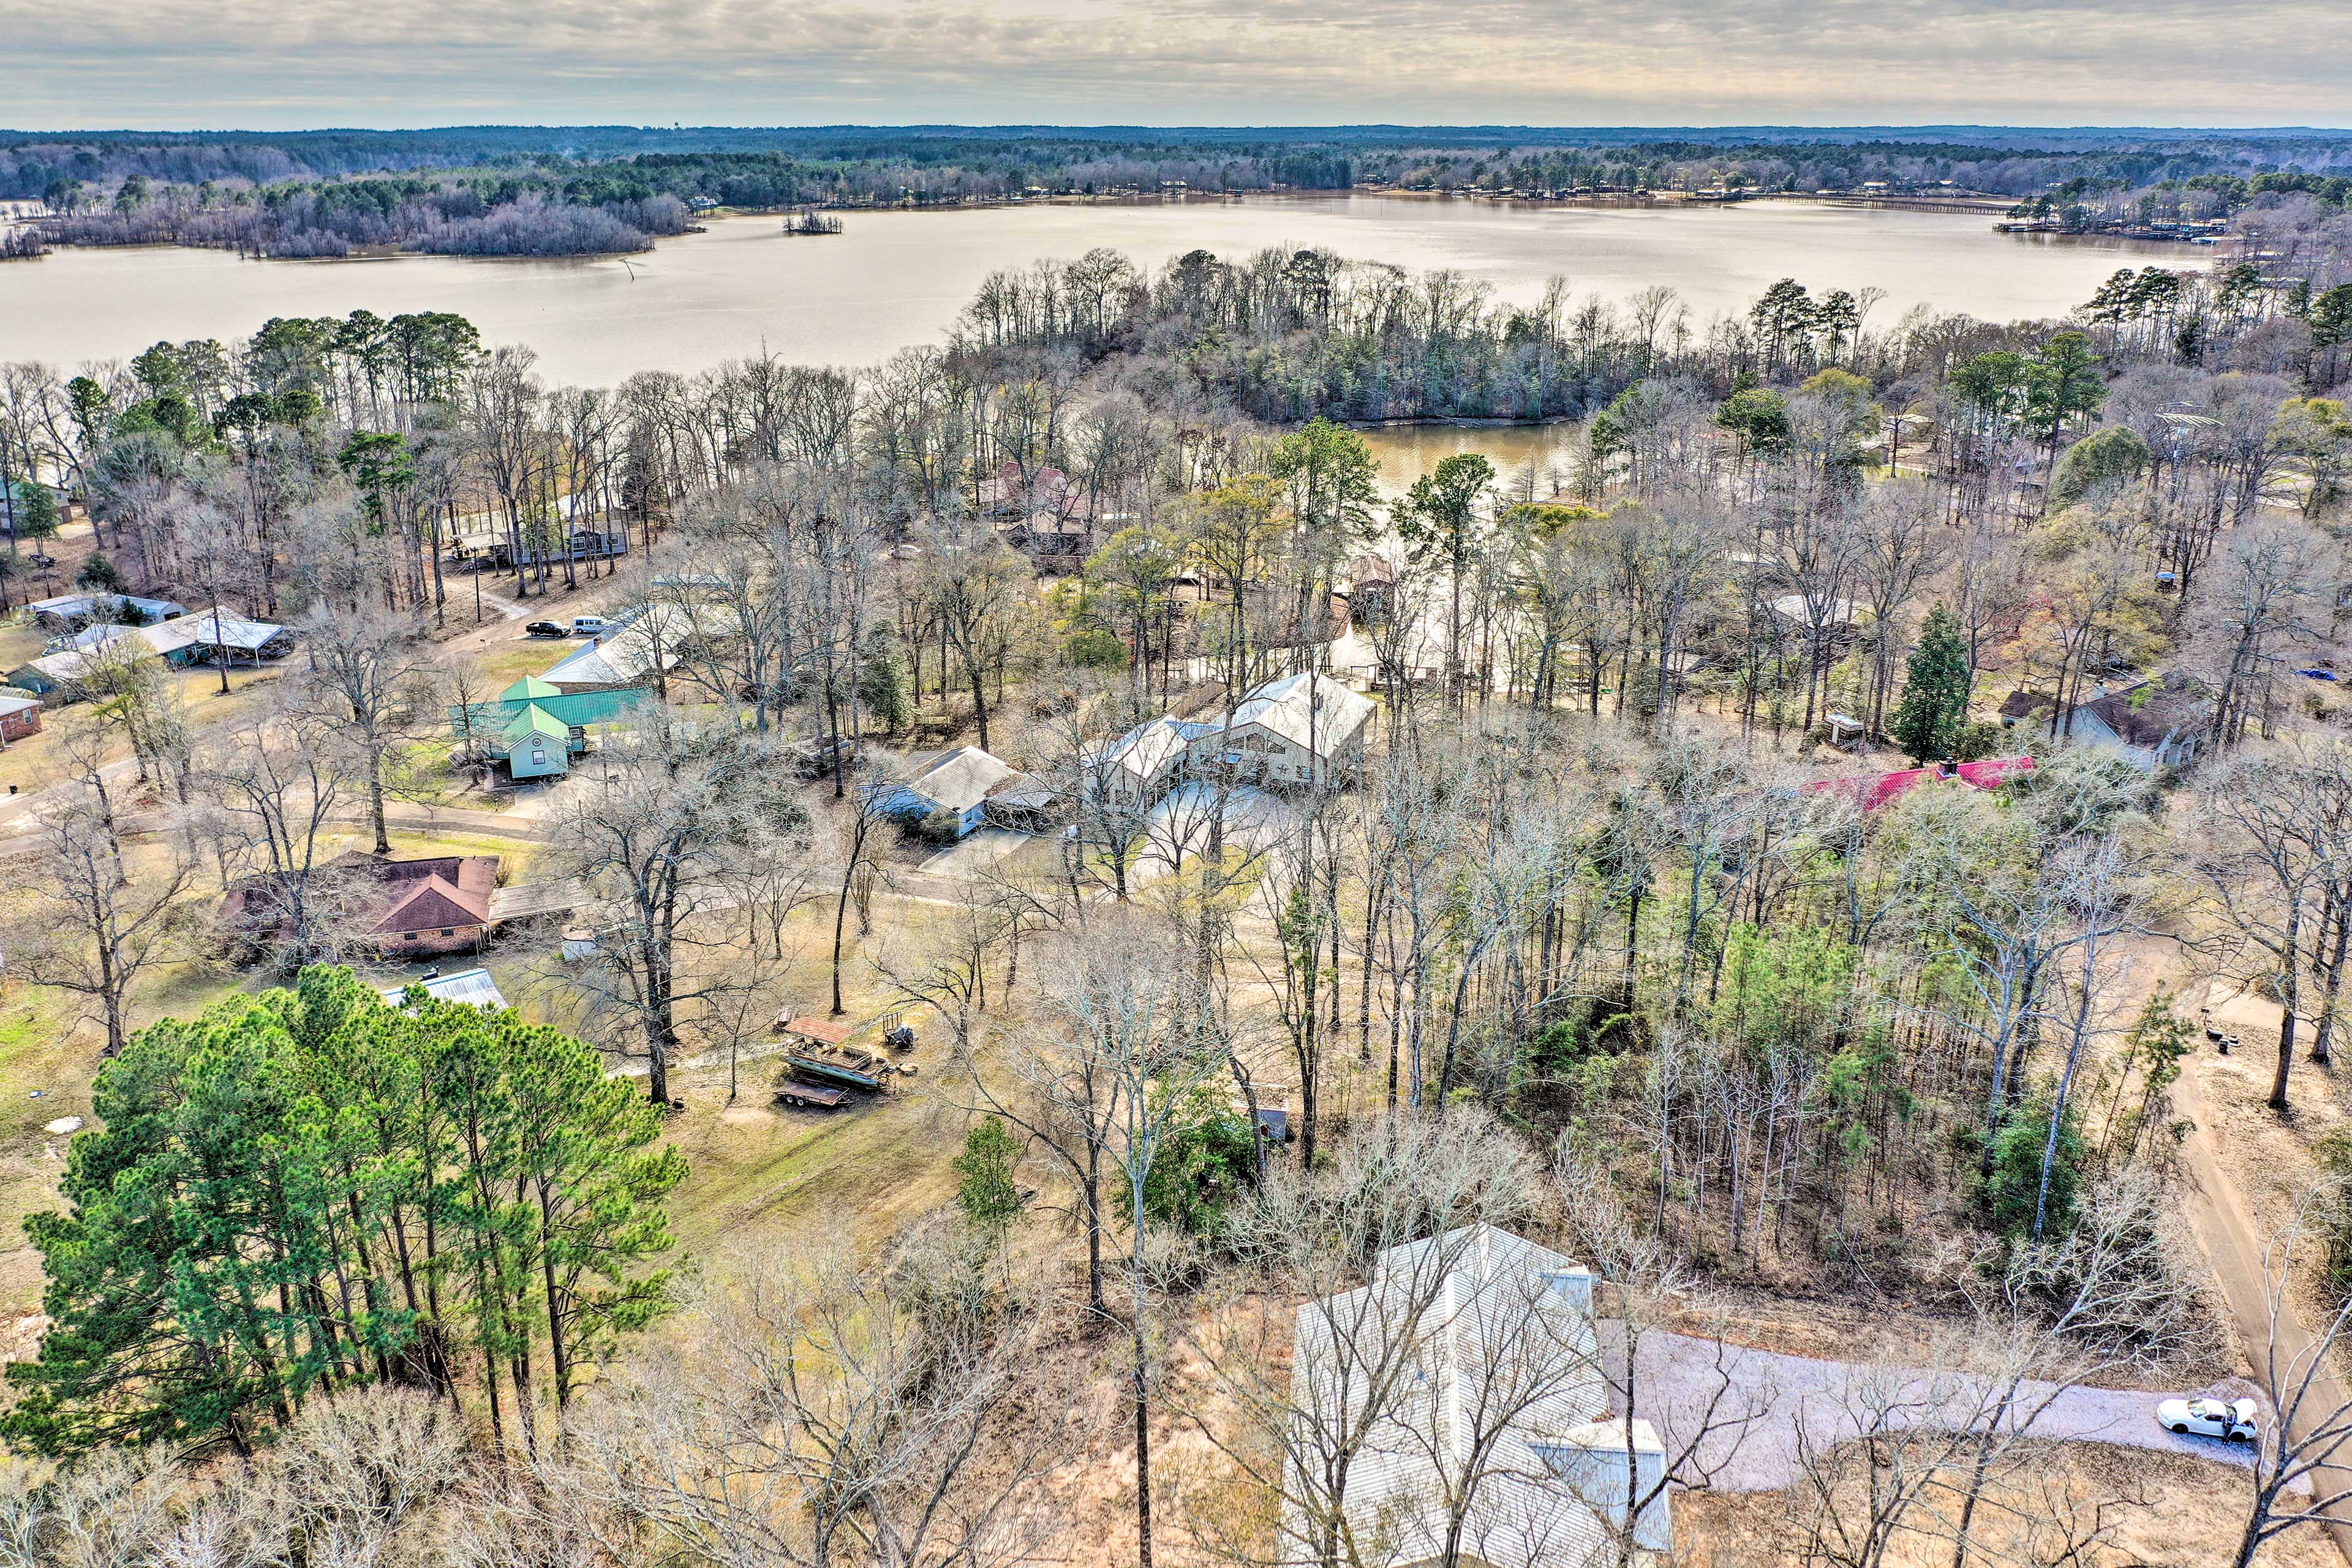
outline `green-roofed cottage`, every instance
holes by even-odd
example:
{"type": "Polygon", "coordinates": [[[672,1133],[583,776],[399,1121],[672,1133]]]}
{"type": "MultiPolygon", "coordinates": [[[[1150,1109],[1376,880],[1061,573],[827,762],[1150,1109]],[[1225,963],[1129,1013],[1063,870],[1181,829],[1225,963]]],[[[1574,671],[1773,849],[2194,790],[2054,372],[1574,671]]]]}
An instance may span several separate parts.
{"type": "Polygon", "coordinates": [[[560,776],[568,773],[572,730],[535,702],[527,702],[501,731],[510,774],[517,780],[560,776]]]}

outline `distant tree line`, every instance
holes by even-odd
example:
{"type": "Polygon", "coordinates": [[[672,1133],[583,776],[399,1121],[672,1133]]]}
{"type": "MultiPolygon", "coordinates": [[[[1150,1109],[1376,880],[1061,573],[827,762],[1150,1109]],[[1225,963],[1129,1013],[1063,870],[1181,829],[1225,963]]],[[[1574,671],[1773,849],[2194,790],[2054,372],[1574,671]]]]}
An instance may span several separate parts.
{"type": "Polygon", "coordinates": [[[490,128],[474,132],[302,134],[221,140],[102,135],[27,138],[0,151],[0,199],[41,200],[66,217],[51,237],[67,244],[180,243],[292,257],[333,257],[380,246],[452,254],[555,255],[635,250],[683,229],[694,206],[771,208],[817,204],[948,204],[1052,194],[1350,189],[1360,185],[1469,192],[1730,188],[1797,194],[1880,182],[1904,188],[1954,186],[2112,216],[2206,216],[2267,196],[2300,193],[2341,209],[2352,186],[2352,138],[2118,137],[2102,143],[2041,132],[1937,141],[1835,137],[1664,140],[1612,132],[1345,132],[835,130],[623,133],[490,128]]]}

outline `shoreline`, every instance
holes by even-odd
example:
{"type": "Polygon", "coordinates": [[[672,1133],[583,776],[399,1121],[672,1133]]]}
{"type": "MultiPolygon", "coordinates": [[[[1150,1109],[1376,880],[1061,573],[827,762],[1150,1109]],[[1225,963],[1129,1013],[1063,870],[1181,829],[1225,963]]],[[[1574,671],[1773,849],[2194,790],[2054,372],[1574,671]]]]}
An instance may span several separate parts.
{"type": "MultiPolygon", "coordinates": [[[[1766,193],[1727,199],[1691,192],[1594,193],[1553,197],[1471,191],[1417,191],[1357,186],[1347,190],[1291,190],[1147,194],[1069,194],[877,205],[828,205],[816,209],[853,219],[1042,208],[1096,208],[1213,207],[1365,199],[1421,204],[1464,204],[1527,211],[1573,210],[1667,213],[1736,208],[1764,202],[1813,205],[1832,210],[1943,213],[1956,217],[1989,216],[1990,209],[1958,206],[1950,202],[1801,193],[1766,193]]],[[[776,218],[802,208],[713,207],[696,213],[694,224],[679,234],[656,236],[646,249],[543,255],[451,253],[377,246],[342,256],[257,256],[231,247],[187,244],[167,239],[91,246],[49,241],[46,255],[20,258],[34,261],[74,252],[186,251],[229,255],[240,261],[328,266],[426,259],[480,263],[587,264],[658,256],[666,243],[708,232],[706,223],[776,218]]],[[[2090,246],[2164,243],[2119,236],[2015,232],[2008,237],[2090,246]]],[[[43,216],[15,220],[27,228],[46,227],[43,216]]]]}

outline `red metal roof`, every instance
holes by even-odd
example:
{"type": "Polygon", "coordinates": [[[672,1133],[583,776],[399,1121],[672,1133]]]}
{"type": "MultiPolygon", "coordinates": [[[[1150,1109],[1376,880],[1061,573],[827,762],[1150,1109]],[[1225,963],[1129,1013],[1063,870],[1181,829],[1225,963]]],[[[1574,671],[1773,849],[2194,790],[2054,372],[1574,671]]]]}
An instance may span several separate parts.
{"type": "Polygon", "coordinates": [[[809,1016],[791,1016],[780,1019],[777,1026],[781,1032],[803,1037],[820,1044],[837,1045],[845,1041],[856,1032],[856,1026],[845,1021],[837,1021],[809,1016]]]}
{"type": "Polygon", "coordinates": [[[1803,787],[1806,792],[1834,791],[1851,795],[1866,811],[1875,809],[1918,784],[1946,776],[1981,790],[1996,789],[2034,768],[2034,760],[2030,755],[1959,763],[1952,773],[1945,775],[1939,766],[1922,767],[1872,775],[1858,775],[1813,781],[1803,787]]]}

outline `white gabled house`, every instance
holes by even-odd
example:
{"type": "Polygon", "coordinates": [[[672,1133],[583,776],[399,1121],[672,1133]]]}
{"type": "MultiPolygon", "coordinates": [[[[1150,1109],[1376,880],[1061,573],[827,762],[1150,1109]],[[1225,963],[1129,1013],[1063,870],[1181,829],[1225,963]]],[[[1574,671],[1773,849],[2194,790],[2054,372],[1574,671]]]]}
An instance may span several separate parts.
{"type": "Polygon", "coordinates": [[[1319,1540],[1340,1527],[1366,1568],[1412,1568],[1448,1558],[1484,1568],[1617,1568],[1625,1543],[1635,1564],[1662,1563],[1673,1546],[1664,1447],[1648,1422],[1612,1415],[1593,1315],[1593,1275],[1564,1256],[1491,1226],[1476,1225],[1382,1251],[1364,1288],[1302,1304],[1297,1314],[1291,1397],[1301,1416],[1290,1447],[1283,1561],[1302,1565],[1318,1561],[1319,1540]],[[1623,1526],[1631,1500],[1641,1509],[1630,1532],[1623,1526]]]}
{"type": "Polygon", "coordinates": [[[1185,778],[1225,778],[1237,783],[1281,787],[1302,787],[1349,781],[1360,775],[1372,701],[1328,676],[1299,673],[1262,685],[1246,695],[1227,721],[1154,718],[1088,753],[1084,761],[1088,798],[1125,809],[1145,809],[1185,778]]]}

